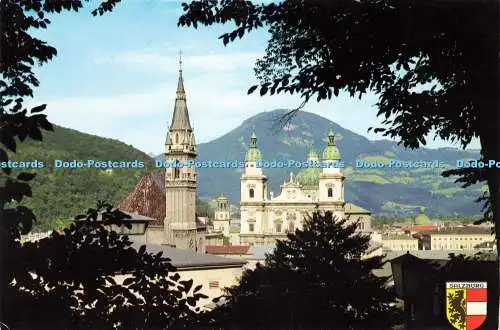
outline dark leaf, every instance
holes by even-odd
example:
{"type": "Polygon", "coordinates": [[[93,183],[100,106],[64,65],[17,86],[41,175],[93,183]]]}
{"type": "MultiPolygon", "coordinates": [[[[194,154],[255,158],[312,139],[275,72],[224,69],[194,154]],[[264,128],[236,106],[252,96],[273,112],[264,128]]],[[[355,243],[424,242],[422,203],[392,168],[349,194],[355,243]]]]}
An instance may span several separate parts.
{"type": "Polygon", "coordinates": [[[30,181],[36,177],[36,174],[32,173],[30,173],[22,172],[24,173],[20,173],[17,177],[18,180],[25,181],[30,181]]]}

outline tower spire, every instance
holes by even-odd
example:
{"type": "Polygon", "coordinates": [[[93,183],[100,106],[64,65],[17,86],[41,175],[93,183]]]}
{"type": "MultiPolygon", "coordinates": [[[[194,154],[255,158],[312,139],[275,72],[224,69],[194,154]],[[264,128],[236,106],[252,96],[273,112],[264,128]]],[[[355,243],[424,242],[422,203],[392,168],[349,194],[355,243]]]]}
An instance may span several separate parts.
{"type": "Polygon", "coordinates": [[[179,50],[179,72],[182,73],[182,50],[179,50]]]}
{"type": "Polygon", "coordinates": [[[173,116],[171,125],[170,130],[179,130],[192,132],[192,128],[190,124],[189,115],[186,102],[186,94],[184,88],[183,78],[182,71],[182,51],[179,51],[179,71],[178,84],[176,92],[176,97],[173,116]]]}
{"type": "Polygon", "coordinates": [[[185,99],[185,93],[183,81],[182,70],[182,50],[180,50],[179,53],[179,74],[177,92],[177,99],[185,99]]]}

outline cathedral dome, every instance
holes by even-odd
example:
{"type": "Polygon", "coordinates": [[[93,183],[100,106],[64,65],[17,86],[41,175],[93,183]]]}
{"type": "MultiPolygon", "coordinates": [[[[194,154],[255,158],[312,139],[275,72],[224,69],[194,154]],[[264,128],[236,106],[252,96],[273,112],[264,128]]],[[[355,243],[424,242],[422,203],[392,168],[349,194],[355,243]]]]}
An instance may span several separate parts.
{"type": "Polygon", "coordinates": [[[420,213],[415,219],[415,225],[428,225],[432,223],[430,219],[425,215],[422,208],[420,211],[420,213]]]}
{"type": "Polygon", "coordinates": [[[253,162],[262,159],[262,154],[260,150],[258,148],[256,143],[257,139],[255,133],[252,133],[251,142],[251,144],[245,156],[245,161],[249,162],[253,162]]]}
{"type": "Polygon", "coordinates": [[[296,178],[297,182],[303,187],[313,187],[318,188],[319,184],[319,179],[321,171],[321,169],[319,168],[314,167],[311,167],[303,169],[297,174],[296,178]]]}
{"type": "Polygon", "coordinates": [[[308,154],[308,158],[307,156],[308,161],[317,161],[319,160],[318,155],[315,149],[313,148],[312,147],[308,154]]]}
{"type": "Polygon", "coordinates": [[[225,196],[224,195],[222,192],[219,197],[218,196],[217,200],[227,200],[229,199],[225,196]]]}
{"type": "Polygon", "coordinates": [[[334,139],[334,135],[332,131],[330,130],[328,134],[328,144],[326,148],[324,149],[323,154],[323,161],[332,161],[339,160],[341,159],[339,150],[335,143],[334,139]]]}

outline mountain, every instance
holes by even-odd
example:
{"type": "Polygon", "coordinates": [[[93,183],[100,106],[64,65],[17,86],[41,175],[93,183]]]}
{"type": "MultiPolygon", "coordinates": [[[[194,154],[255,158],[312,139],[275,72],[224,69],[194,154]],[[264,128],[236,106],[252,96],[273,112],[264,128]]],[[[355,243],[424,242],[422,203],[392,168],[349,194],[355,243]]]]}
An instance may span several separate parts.
{"type": "MultiPolygon", "coordinates": [[[[285,126],[279,124],[279,120],[287,111],[275,110],[256,115],[246,120],[238,127],[221,137],[198,146],[198,160],[226,161],[243,160],[252,131],[256,132],[258,146],[262,152],[264,160],[305,160],[311,145],[320,153],[325,148],[327,131],[332,128],[345,165],[344,172],[346,177],[345,190],[345,199],[371,211],[378,215],[413,215],[423,206],[429,215],[452,215],[456,214],[471,215],[480,214],[481,206],[473,201],[484,191],[485,186],[478,185],[464,190],[454,183],[454,178],[445,178],[440,175],[442,169],[367,169],[355,167],[356,160],[375,161],[387,161],[391,159],[406,161],[441,161],[453,167],[457,159],[479,159],[479,150],[462,150],[451,148],[409,150],[390,140],[373,141],[348,130],[325,118],[311,113],[301,111],[285,126]]],[[[239,204],[241,168],[232,169],[198,168],[198,192],[200,197],[213,198],[224,192],[233,203],[239,204]]],[[[297,173],[299,168],[263,169],[268,178],[270,191],[280,192],[279,186],[291,171],[297,173]]]]}

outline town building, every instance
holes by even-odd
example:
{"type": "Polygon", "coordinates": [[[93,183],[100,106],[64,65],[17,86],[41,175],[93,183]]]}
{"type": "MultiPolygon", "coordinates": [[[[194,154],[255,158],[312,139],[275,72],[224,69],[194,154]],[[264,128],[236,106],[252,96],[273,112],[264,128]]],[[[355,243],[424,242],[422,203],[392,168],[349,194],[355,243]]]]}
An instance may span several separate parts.
{"type": "Polygon", "coordinates": [[[396,251],[419,250],[419,242],[418,238],[416,238],[410,235],[404,234],[383,234],[382,237],[382,242],[384,250],[396,251]]]}
{"type": "Polygon", "coordinates": [[[436,250],[473,250],[481,248],[481,244],[486,243],[491,243],[495,241],[495,239],[490,228],[475,226],[464,226],[462,227],[446,228],[431,232],[421,234],[422,245],[423,245],[425,249],[436,250]]]}

